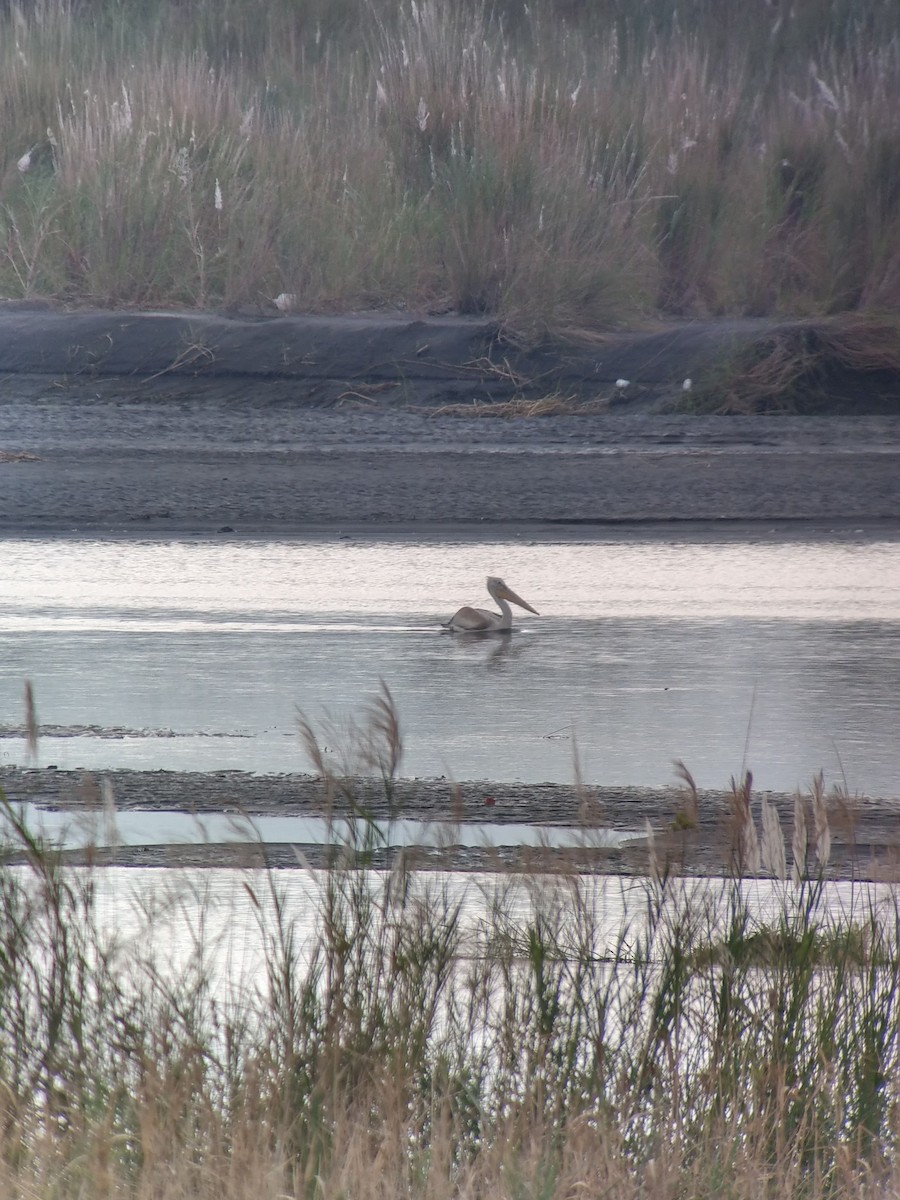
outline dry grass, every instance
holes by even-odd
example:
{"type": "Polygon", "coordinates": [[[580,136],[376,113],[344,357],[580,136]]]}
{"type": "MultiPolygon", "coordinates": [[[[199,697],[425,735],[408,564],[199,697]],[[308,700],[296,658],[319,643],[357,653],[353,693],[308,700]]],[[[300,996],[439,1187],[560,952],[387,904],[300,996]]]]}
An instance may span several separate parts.
{"type": "Polygon", "coordinates": [[[681,794],[682,802],[676,815],[675,822],[675,829],[691,829],[696,827],[699,819],[699,792],[695,779],[683,760],[676,760],[675,769],[676,776],[683,785],[681,794]]]}
{"type": "Polygon", "coordinates": [[[409,410],[427,413],[434,417],[447,417],[511,419],[571,415],[590,415],[608,412],[610,402],[605,399],[583,400],[573,395],[552,394],[537,398],[517,397],[507,401],[485,401],[475,398],[467,403],[455,403],[426,408],[419,407],[409,410]]]}
{"type": "Polygon", "coordinates": [[[900,397],[900,322],[894,318],[851,316],[795,323],[763,335],[698,386],[691,395],[690,407],[726,413],[754,413],[788,411],[811,412],[827,409],[837,401],[847,405],[863,392],[869,404],[879,394],[884,404],[894,409],[900,397]]]}
{"type": "Polygon", "coordinates": [[[632,322],[643,314],[826,314],[845,311],[896,311],[900,303],[900,18],[894,0],[873,0],[857,18],[841,0],[806,0],[794,5],[735,5],[699,0],[674,8],[668,0],[578,6],[559,0],[512,4],[316,0],[307,4],[157,0],[138,6],[111,0],[45,0],[0,8],[0,103],[7,159],[0,172],[0,200],[6,235],[0,242],[0,290],[11,296],[46,296],[73,303],[265,307],[285,293],[303,310],[395,305],[490,313],[532,337],[549,328],[597,329],[632,322]]]}

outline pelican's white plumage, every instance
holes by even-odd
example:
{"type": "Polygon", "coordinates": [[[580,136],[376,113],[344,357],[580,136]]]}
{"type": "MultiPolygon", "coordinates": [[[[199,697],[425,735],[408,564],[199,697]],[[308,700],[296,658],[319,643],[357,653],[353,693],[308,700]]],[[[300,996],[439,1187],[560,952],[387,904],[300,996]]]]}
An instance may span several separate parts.
{"type": "Polygon", "coordinates": [[[484,632],[508,632],[512,625],[512,614],[508,601],[536,615],[540,615],[535,609],[509,588],[500,577],[489,576],[486,581],[489,594],[499,606],[500,612],[466,606],[459,609],[444,627],[451,631],[475,633],[484,632]]]}

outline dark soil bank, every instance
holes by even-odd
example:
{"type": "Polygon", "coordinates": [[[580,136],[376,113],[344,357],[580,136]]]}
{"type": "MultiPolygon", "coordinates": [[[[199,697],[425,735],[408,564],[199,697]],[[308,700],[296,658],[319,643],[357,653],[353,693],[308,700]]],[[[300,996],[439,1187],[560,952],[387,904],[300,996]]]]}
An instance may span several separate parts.
{"type": "MultiPolygon", "coordinates": [[[[648,869],[650,849],[645,833],[647,821],[653,830],[654,850],[659,863],[682,874],[717,875],[733,870],[736,860],[735,825],[728,793],[701,791],[696,823],[682,829],[686,798],[677,788],[590,788],[578,791],[569,786],[471,782],[452,785],[445,780],[400,780],[394,795],[394,815],[429,822],[464,822],[471,825],[524,823],[576,827],[584,830],[584,845],[570,850],[453,848],[447,851],[409,851],[409,862],[422,866],[452,866],[459,869],[546,868],[643,875],[648,869]],[[614,849],[591,845],[591,828],[634,832],[635,838],[614,849]]],[[[101,774],[111,784],[117,809],[204,813],[231,812],[248,816],[345,814],[352,810],[346,795],[328,798],[320,781],[304,775],[255,776],[238,772],[203,773],[112,771],[101,774]]],[[[868,799],[849,800],[833,795],[829,801],[831,848],[826,874],[830,877],[896,879],[900,873],[900,839],[896,801],[868,799]]],[[[126,865],[298,866],[295,847],[239,841],[231,845],[117,847],[91,853],[69,853],[70,860],[126,865]]],[[[12,802],[28,800],[45,807],[78,813],[100,807],[99,773],[9,768],[0,770],[0,786],[12,802]]],[[[382,786],[356,781],[348,789],[360,811],[382,820],[390,814],[382,786]]],[[[768,793],[787,832],[793,826],[794,796],[768,793]]],[[[314,866],[333,860],[333,852],[321,844],[300,847],[303,859],[314,866]]],[[[394,856],[390,851],[375,855],[373,865],[387,865],[394,856]]],[[[752,809],[759,825],[759,798],[754,798],[752,809]]],[[[811,831],[814,826],[808,799],[807,820],[811,831]]],[[[808,866],[819,869],[811,849],[808,866]]]]}
{"type": "Polygon", "coordinates": [[[242,319],[200,313],[54,312],[7,304],[0,308],[0,373],[41,374],[87,385],[109,378],[129,380],[133,388],[147,393],[187,381],[193,384],[239,380],[272,383],[271,398],[320,406],[340,399],[377,397],[380,405],[402,402],[445,403],[451,399],[497,401],[516,396],[545,396],[552,392],[592,399],[625,378],[633,389],[661,395],[677,393],[685,378],[695,379],[762,334],[778,328],[770,319],[688,323],[598,339],[587,345],[557,341],[536,347],[519,345],[488,319],[452,316],[419,318],[379,313],[338,316],[295,316],[242,319]]]}
{"type": "Polygon", "coordinates": [[[375,532],[438,523],[471,530],[486,522],[811,521],[896,521],[900,516],[900,418],[885,409],[885,380],[850,379],[848,398],[829,416],[691,416],[667,411],[687,380],[697,381],[773,325],[766,322],[685,325],[585,346],[552,345],[526,351],[505,340],[491,322],[459,318],[319,317],[242,320],[200,315],[37,312],[0,310],[0,529],[8,533],[172,532],[302,533],[316,527],[364,526],[375,532]],[[590,403],[590,411],[503,419],[482,415],[515,398],[524,405],[552,394],[590,403]]]}

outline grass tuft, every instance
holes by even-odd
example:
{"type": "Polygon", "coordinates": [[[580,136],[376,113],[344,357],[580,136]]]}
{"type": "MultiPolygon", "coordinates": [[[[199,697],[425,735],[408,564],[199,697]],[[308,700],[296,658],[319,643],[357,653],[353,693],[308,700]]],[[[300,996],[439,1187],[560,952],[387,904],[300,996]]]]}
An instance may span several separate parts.
{"type": "Polygon", "coordinates": [[[506,401],[483,401],[474,399],[468,403],[457,402],[424,409],[420,407],[411,410],[425,413],[434,417],[446,417],[512,419],[567,415],[589,415],[608,412],[610,401],[603,399],[583,400],[574,396],[555,393],[534,399],[519,397],[506,401]]]}
{"type": "Polygon", "coordinates": [[[900,373],[900,323],[895,318],[852,316],[794,323],[773,330],[760,337],[693,389],[689,402],[692,409],[725,413],[827,412],[837,403],[852,406],[864,388],[867,407],[877,406],[894,412],[899,398],[897,380],[900,373]]]}

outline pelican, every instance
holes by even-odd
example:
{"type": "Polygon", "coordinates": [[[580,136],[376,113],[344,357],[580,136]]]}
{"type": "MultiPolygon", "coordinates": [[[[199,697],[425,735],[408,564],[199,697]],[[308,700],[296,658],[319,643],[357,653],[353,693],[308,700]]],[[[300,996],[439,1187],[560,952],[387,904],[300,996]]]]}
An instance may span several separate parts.
{"type": "Polygon", "coordinates": [[[535,609],[509,588],[500,577],[489,576],[486,582],[487,590],[500,609],[499,614],[490,610],[466,606],[459,609],[443,627],[454,632],[507,632],[511,630],[512,622],[512,614],[508,601],[534,614],[539,615],[535,609]]]}

